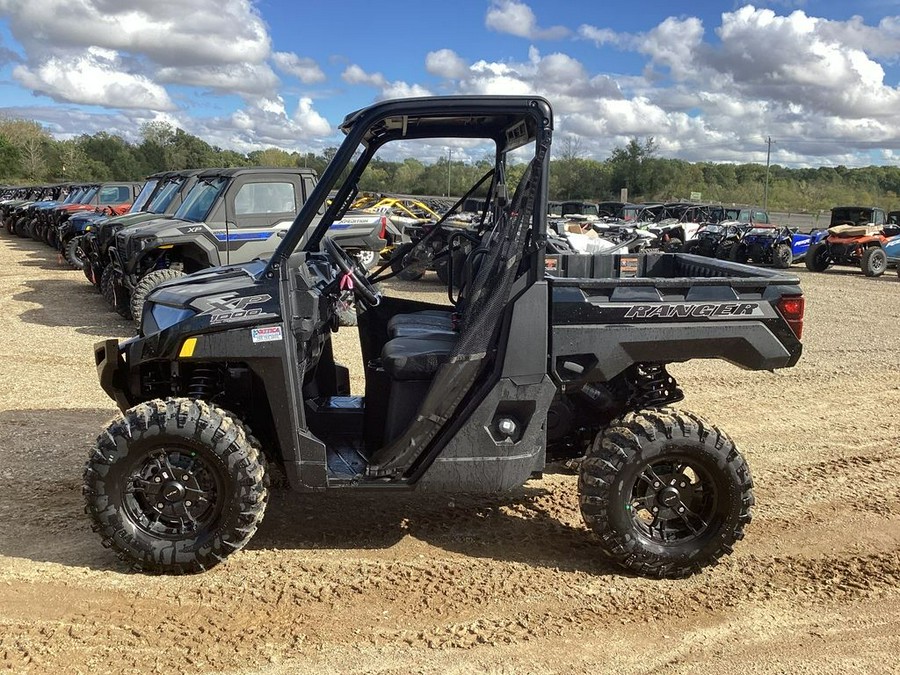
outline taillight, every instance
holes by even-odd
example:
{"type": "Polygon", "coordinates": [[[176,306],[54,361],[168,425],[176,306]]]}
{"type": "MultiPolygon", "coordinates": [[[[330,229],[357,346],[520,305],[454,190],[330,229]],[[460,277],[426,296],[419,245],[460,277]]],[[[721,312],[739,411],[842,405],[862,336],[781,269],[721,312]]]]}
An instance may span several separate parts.
{"type": "Polygon", "coordinates": [[[788,295],[780,298],[776,306],[779,312],[786,321],[798,339],[802,338],[803,322],[805,307],[805,297],[798,295],[788,295]]]}
{"type": "Polygon", "coordinates": [[[387,240],[387,218],[383,215],[381,218],[381,228],[379,237],[384,240],[387,240]]]}

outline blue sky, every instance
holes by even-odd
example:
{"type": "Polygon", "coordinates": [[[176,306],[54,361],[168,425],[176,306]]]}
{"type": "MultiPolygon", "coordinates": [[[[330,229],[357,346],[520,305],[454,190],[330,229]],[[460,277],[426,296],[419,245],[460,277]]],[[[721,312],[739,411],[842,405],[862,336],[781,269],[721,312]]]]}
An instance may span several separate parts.
{"type": "Polygon", "coordinates": [[[318,151],[339,141],[335,129],[345,113],[380,99],[399,96],[464,93],[537,93],[549,98],[557,114],[557,138],[587,156],[601,159],[632,137],[654,136],[663,156],[716,161],[765,161],[765,136],[775,139],[773,161],[791,166],[894,164],[900,147],[900,4],[896,0],[727,2],[650,2],[612,3],[566,0],[459,0],[453,3],[400,0],[396,2],[252,0],[0,0],[0,115],[38,119],[60,138],[106,130],[136,140],[141,123],[152,120],[168,121],[216,145],[243,151],[274,146],[289,150],[318,151]]]}

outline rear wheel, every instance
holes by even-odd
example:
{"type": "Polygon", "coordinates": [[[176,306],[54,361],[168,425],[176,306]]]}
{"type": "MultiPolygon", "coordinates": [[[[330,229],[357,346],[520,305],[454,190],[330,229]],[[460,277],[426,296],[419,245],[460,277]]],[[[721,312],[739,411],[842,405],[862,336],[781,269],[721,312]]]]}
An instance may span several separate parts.
{"type": "Polygon", "coordinates": [[[580,467],[579,485],[581,508],[585,522],[600,537],[600,547],[609,558],[633,572],[655,577],[683,577],[694,573],[732,552],[732,545],[743,537],[743,529],[751,520],[750,509],[754,502],[750,469],[727,434],[692,413],[663,408],[630,413],[614,421],[597,436],[580,467]]]}
{"type": "Polygon", "coordinates": [[[827,242],[820,242],[815,244],[808,249],[804,259],[807,269],[814,272],[824,272],[830,265],[830,259],[827,242]]]}
{"type": "Polygon", "coordinates": [[[778,244],[773,251],[773,266],[777,268],[784,269],[789,268],[793,261],[793,255],[790,246],[786,244],[778,244]]]}
{"type": "Polygon", "coordinates": [[[181,270],[170,268],[155,270],[150,272],[140,279],[136,285],[132,294],[130,303],[131,315],[137,327],[140,328],[143,309],[145,302],[148,297],[158,286],[167,281],[179,278],[185,275],[181,270]]]}
{"type": "Polygon", "coordinates": [[[116,551],[119,558],[138,571],[178,574],[199,572],[211,568],[248,543],[263,516],[267,499],[264,459],[238,420],[226,411],[198,400],[182,399],[156,400],[138,405],[112,421],[98,440],[83,473],[86,509],[105,546],[116,551]]]}
{"type": "Polygon", "coordinates": [[[882,275],[887,267],[887,256],[883,249],[879,247],[870,247],[865,250],[861,260],[861,268],[865,276],[870,277],[877,277],[882,275]]]}

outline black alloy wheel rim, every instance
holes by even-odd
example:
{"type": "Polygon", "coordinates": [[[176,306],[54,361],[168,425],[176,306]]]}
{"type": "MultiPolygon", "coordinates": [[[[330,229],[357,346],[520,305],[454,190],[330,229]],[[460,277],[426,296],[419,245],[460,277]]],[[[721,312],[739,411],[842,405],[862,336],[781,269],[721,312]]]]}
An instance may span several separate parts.
{"type": "Polygon", "coordinates": [[[873,272],[878,272],[884,269],[885,265],[885,259],[880,256],[874,255],[870,258],[870,267],[873,272]]]}
{"type": "Polygon", "coordinates": [[[221,515],[225,483],[220,473],[201,453],[191,449],[170,446],[153,450],[137,462],[125,481],[123,504],[129,518],[138,528],[155,537],[176,539],[197,534],[213,525],[221,515]]]}
{"type": "Polygon", "coordinates": [[[641,467],[632,488],[626,507],[631,514],[633,525],[638,533],[655,544],[678,545],[699,539],[710,533],[716,526],[719,497],[719,490],[709,471],[695,459],[677,452],[655,459],[641,467]]]}
{"type": "Polygon", "coordinates": [[[778,254],[780,259],[783,264],[789,265],[792,260],[792,254],[789,248],[781,248],[778,254]]]}

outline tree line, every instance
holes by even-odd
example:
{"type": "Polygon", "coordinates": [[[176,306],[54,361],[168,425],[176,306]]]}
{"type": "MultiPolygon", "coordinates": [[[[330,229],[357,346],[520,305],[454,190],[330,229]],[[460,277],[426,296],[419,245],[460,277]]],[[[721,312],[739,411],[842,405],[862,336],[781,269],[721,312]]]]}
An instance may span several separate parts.
{"type": "MultiPolygon", "coordinates": [[[[138,180],[160,171],[194,168],[251,166],[308,167],[321,173],[337,149],[328,147],[323,153],[289,152],[276,148],[241,153],[214,146],[198,137],[163,122],[148,122],[140,128],[140,141],[133,143],[104,131],[67,140],[57,140],[36,121],[0,117],[0,182],[11,184],[74,181],[138,180]]],[[[551,200],[618,200],[622,188],[627,188],[629,201],[668,201],[688,198],[693,193],[700,193],[702,201],[730,203],[763,204],[766,168],[762,165],[695,162],[659,157],[654,138],[634,138],[603,161],[585,158],[578,142],[570,136],[555,144],[549,179],[551,200]]],[[[891,166],[788,168],[775,164],[769,168],[768,205],[771,210],[818,212],[839,204],[875,205],[891,210],[900,209],[900,168],[891,166]]],[[[491,157],[474,162],[452,161],[445,157],[429,164],[415,158],[389,162],[375,158],[360,183],[361,190],[429,195],[460,195],[493,166],[491,157]]],[[[515,166],[511,170],[513,183],[524,167],[515,166]]]]}

